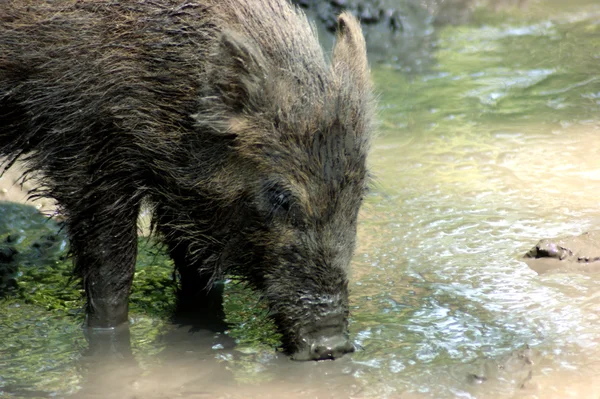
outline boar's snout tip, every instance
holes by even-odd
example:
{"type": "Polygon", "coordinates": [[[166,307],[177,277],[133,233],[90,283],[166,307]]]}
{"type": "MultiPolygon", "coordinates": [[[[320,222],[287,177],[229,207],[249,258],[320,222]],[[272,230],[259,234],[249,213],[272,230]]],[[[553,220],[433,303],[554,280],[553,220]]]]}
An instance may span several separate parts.
{"type": "Polygon", "coordinates": [[[318,337],[298,351],[292,355],[292,359],[301,361],[312,360],[333,360],[341,357],[347,353],[351,353],[355,351],[355,347],[345,335],[336,335],[334,336],[328,336],[318,337]]]}

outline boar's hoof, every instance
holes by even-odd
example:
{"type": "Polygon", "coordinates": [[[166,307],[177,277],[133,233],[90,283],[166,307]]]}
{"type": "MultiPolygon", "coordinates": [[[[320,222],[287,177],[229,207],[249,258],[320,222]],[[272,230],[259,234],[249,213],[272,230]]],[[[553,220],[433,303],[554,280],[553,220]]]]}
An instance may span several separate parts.
{"type": "Polygon", "coordinates": [[[347,353],[351,353],[355,351],[354,345],[344,335],[337,335],[335,336],[328,336],[318,337],[295,353],[292,357],[295,360],[332,360],[340,357],[347,353]]]}

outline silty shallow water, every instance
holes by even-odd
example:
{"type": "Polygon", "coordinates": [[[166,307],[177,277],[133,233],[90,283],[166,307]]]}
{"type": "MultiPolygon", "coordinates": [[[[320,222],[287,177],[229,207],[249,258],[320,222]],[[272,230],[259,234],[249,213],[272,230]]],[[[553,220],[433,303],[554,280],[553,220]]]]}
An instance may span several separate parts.
{"type": "Polygon", "coordinates": [[[243,345],[233,348],[223,340],[134,313],[132,330],[133,360],[88,363],[84,355],[86,343],[77,323],[67,317],[24,305],[23,316],[16,322],[13,301],[0,331],[0,397],[55,397],[226,398],[258,397],[379,398],[583,398],[600,396],[600,276],[592,274],[556,273],[537,275],[520,258],[541,238],[575,234],[599,228],[600,218],[600,7],[594,1],[531,1],[522,9],[507,9],[503,13],[481,12],[476,24],[445,28],[437,32],[433,66],[422,74],[406,73],[400,55],[398,65],[378,65],[372,68],[380,96],[381,135],[374,142],[371,165],[376,177],[362,214],[351,285],[352,335],[362,350],[333,362],[295,363],[267,348],[243,345]]]}

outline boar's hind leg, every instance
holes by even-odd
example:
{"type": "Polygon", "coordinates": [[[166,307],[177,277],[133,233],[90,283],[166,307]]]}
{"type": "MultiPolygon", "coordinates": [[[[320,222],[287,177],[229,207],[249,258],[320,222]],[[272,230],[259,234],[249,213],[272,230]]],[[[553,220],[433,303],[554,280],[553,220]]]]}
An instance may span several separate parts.
{"type": "Polygon", "coordinates": [[[137,252],[137,219],[140,203],[132,203],[133,196],[120,196],[100,193],[92,189],[85,195],[86,199],[74,202],[70,201],[59,201],[66,212],[66,219],[72,253],[75,259],[75,267],[83,282],[87,300],[87,319],[89,327],[115,327],[128,321],[128,298],[133,278],[137,252]]]}
{"type": "Polygon", "coordinates": [[[226,327],[224,321],[224,313],[222,301],[223,297],[223,285],[219,283],[213,284],[212,273],[200,273],[202,260],[191,261],[189,256],[190,242],[184,238],[182,233],[175,228],[178,224],[168,215],[170,214],[159,206],[155,211],[155,219],[157,228],[167,245],[169,254],[173,260],[177,271],[180,277],[180,285],[178,293],[178,300],[177,317],[184,317],[186,324],[191,317],[194,322],[202,323],[202,327],[220,330],[226,327]]]}
{"type": "Polygon", "coordinates": [[[225,316],[222,302],[223,298],[223,285],[220,283],[212,283],[212,275],[200,273],[199,268],[194,264],[190,264],[187,260],[188,245],[183,242],[179,242],[176,246],[170,247],[169,252],[174,262],[180,277],[180,289],[178,293],[178,313],[185,318],[191,317],[195,323],[201,323],[200,327],[221,330],[226,328],[224,321],[225,316]]]}

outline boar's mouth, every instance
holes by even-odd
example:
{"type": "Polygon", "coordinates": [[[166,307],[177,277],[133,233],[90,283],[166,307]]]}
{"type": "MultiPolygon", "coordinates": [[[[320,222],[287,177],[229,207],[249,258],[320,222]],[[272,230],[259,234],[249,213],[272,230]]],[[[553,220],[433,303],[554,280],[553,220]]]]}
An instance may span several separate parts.
{"type": "Polygon", "coordinates": [[[277,306],[277,311],[274,315],[275,321],[283,335],[283,346],[286,353],[290,355],[293,360],[332,360],[340,357],[347,353],[353,353],[355,349],[349,338],[347,317],[348,313],[347,306],[331,306],[331,299],[317,301],[313,300],[303,302],[302,306],[281,307],[277,306]],[[328,302],[329,307],[323,307],[324,302],[328,302]],[[298,312],[300,307],[302,311],[298,312]]]}
{"type": "Polygon", "coordinates": [[[315,361],[324,360],[333,360],[338,358],[347,353],[351,353],[355,351],[354,345],[349,341],[347,337],[339,336],[334,336],[330,337],[322,337],[309,343],[291,355],[292,360],[302,361],[315,360],[315,361]]]}
{"type": "Polygon", "coordinates": [[[301,343],[291,355],[293,360],[332,360],[340,357],[347,353],[354,352],[355,348],[349,339],[349,335],[347,329],[347,321],[345,315],[337,314],[319,318],[309,325],[301,329],[299,335],[301,343]]]}

